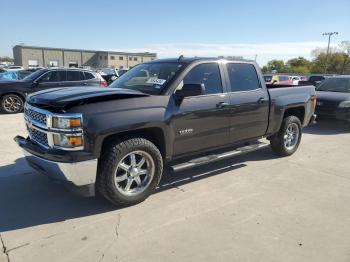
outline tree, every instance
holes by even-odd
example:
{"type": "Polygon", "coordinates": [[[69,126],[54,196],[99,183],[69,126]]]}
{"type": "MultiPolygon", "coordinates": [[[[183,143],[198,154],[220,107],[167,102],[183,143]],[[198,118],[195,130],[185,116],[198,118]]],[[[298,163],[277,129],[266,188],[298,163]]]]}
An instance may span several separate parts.
{"type": "Polygon", "coordinates": [[[348,56],[345,56],[343,65],[342,74],[347,73],[345,72],[349,73],[350,72],[349,68],[350,60],[349,62],[350,54],[350,41],[342,41],[339,46],[347,55],[348,56]]]}
{"type": "Polygon", "coordinates": [[[302,73],[306,74],[310,72],[311,64],[312,63],[308,60],[302,57],[297,57],[299,58],[294,58],[287,61],[285,71],[291,73],[302,73]]]}
{"type": "Polygon", "coordinates": [[[273,72],[271,71],[280,72],[284,72],[285,70],[285,65],[283,60],[271,60],[271,62],[270,60],[265,68],[262,68],[266,71],[264,72],[273,72]]]}
{"type": "Polygon", "coordinates": [[[286,62],[285,64],[283,60],[272,60],[267,63],[267,65],[262,67],[262,72],[265,73],[269,72],[284,73],[302,73],[306,74],[310,72],[311,65],[310,61],[302,57],[298,57],[298,58],[291,59],[286,62]]]}
{"type": "MultiPolygon", "coordinates": [[[[313,58],[311,62],[303,57],[299,57],[288,60],[285,64],[283,60],[271,60],[264,66],[262,68],[263,73],[273,72],[280,73],[299,73],[304,74],[315,73],[319,73],[321,74],[325,72],[325,69],[327,57],[327,48],[318,48],[310,52],[313,58]]],[[[328,55],[327,68],[327,72],[330,74],[350,74],[350,41],[342,41],[338,48],[334,48],[336,47],[331,48],[328,55]]]]}
{"type": "Polygon", "coordinates": [[[13,62],[14,60],[14,59],[7,56],[3,57],[0,57],[0,62],[13,62]]]}
{"type": "MultiPolygon", "coordinates": [[[[350,72],[350,63],[346,62],[349,60],[349,55],[342,52],[336,52],[334,53],[329,53],[328,57],[327,68],[327,72],[330,74],[349,74],[350,72]]],[[[311,72],[314,73],[323,73],[325,69],[326,60],[327,54],[325,53],[320,53],[312,62],[311,72]]]]}
{"type": "Polygon", "coordinates": [[[342,50],[349,55],[350,55],[350,41],[342,41],[339,45],[342,50]]]}
{"type": "Polygon", "coordinates": [[[289,67],[298,67],[303,66],[307,67],[311,65],[311,62],[303,57],[297,57],[299,58],[294,58],[287,61],[286,65],[289,67]]]}
{"type": "Polygon", "coordinates": [[[266,65],[261,68],[261,69],[263,73],[268,73],[269,71],[268,67],[266,65]]]}

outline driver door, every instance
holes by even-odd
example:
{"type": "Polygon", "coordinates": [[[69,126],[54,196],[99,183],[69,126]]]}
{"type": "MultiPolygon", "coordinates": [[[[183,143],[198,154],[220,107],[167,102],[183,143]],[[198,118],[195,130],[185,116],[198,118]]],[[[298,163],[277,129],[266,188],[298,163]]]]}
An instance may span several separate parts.
{"type": "Polygon", "coordinates": [[[61,83],[66,81],[66,71],[64,70],[53,70],[51,71],[50,71],[41,76],[37,81],[37,85],[35,87],[35,92],[43,90],[50,88],[56,88],[61,86],[61,83]]]}
{"type": "Polygon", "coordinates": [[[230,114],[229,103],[229,95],[223,92],[223,87],[220,69],[218,63],[205,63],[194,66],[183,79],[182,84],[199,83],[203,84],[206,92],[202,95],[189,97],[185,97],[180,104],[176,106],[171,124],[174,132],[174,139],[173,152],[175,156],[178,156],[226,145],[229,143],[230,114]]]}

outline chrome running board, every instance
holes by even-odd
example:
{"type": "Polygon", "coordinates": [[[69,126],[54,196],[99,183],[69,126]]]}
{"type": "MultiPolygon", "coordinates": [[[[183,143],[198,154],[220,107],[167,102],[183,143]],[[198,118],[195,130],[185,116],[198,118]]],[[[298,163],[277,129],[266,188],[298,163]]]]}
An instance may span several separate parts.
{"type": "Polygon", "coordinates": [[[187,162],[182,163],[171,166],[172,170],[176,172],[195,167],[201,165],[217,161],[235,156],[237,156],[254,151],[264,148],[269,146],[269,144],[261,142],[258,142],[253,144],[241,147],[231,151],[226,152],[219,154],[214,154],[206,156],[193,159],[187,162]]]}

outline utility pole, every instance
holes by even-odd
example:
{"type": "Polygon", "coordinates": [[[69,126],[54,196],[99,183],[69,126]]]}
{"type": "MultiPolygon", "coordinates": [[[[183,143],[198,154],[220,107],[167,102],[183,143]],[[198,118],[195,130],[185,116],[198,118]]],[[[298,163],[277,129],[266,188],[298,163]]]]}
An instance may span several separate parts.
{"type": "Polygon", "coordinates": [[[326,57],[325,66],[324,73],[326,74],[327,72],[328,60],[330,45],[331,36],[334,35],[338,35],[338,32],[329,32],[321,34],[324,36],[328,36],[328,44],[326,57]]]}

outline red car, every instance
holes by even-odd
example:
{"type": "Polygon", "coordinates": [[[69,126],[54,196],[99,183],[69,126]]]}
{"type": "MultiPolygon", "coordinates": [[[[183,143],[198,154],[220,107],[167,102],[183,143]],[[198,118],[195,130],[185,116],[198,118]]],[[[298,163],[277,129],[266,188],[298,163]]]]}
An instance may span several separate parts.
{"type": "Polygon", "coordinates": [[[293,85],[293,81],[291,77],[287,75],[282,75],[270,74],[266,74],[265,76],[264,74],[265,83],[268,84],[286,85],[293,85]]]}

